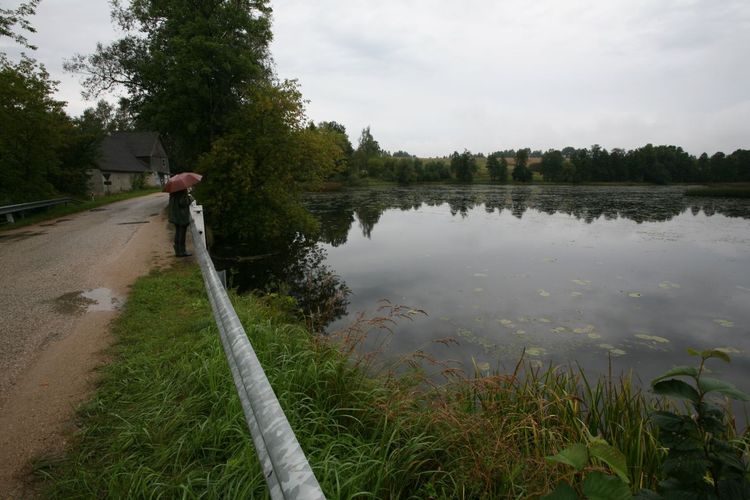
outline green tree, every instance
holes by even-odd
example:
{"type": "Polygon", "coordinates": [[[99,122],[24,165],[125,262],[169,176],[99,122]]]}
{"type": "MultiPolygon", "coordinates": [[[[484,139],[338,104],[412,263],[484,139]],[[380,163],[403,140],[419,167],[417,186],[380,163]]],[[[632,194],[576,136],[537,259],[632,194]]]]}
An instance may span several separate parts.
{"type": "Polygon", "coordinates": [[[475,157],[470,151],[464,149],[463,153],[454,152],[451,156],[450,169],[452,173],[458,181],[465,182],[471,182],[478,169],[475,157]]]}
{"type": "Polygon", "coordinates": [[[127,109],[126,103],[121,101],[119,106],[117,107],[104,100],[99,100],[95,107],[86,108],[81,116],[81,120],[88,124],[95,124],[102,130],[108,133],[123,131],[131,131],[135,130],[135,125],[134,120],[127,109]]]}
{"type": "Polygon", "coordinates": [[[507,182],[508,170],[508,162],[501,152],[495,152],[488,155],[486,165],[491,181],[498,181],[502,183],[507,182]]]}
{"type": "Polygon", "coordinates": [[[415,181],[417,178],[416,172],[414,166],[414,160],[409,157],[400,157],[396,164],[396,179],[399,184],[408,185],[415,181]]]}
{"type": "Polygon", "coordinates": [[[0,124],[0,160],[4,174],[0,179],[0,198],[5,202],[17,202],[30,201],[52,196],[56,193],[49,176],[60,166],[59,150],[63,145],[65,128],[69,121],[63,111],[63,103],[54,99],[52,95],[56,89],[44,67],[25,57],[15,66],[5,59],[0,62],[0,124]]]}
{"type": "Polygon", "coordinates": [[[541,173],[545,181],[560,182],[562,176],[564,159],[562,154],[559,150],[550,149],[542,155],[541,167],[541,173]]]}
{"type": "Polygon", "coordinates": [[[210,153],[203,156],[197,169],[205,175],[203,181],[197,186],[196,195],[203,203],[208,223],[212,229],[219,245],[241,245],[252,253],[273,251],[303,235],[317,230],[315,221],[300,203],[298,196],[304,185],[314,184],[327,178],[336,168],[336,161],[342,151],[329,134],[306,128],[302,97],[293,81],[278,84],[267,83],[253,85],[244,92],[244,104],[235,115],[235,126],[231,132],[216,140],[210,153]]]}
{"type": "Polygon", "coordinates": [[[514,181],[519,182],[530,182],[534,176],[527,165],[530,152],[528,148],[517,150],[515,157],[516,163],[512,175],[514,181]]]}
{"type": "Polygon", "coordinates": [[[362,130],[359,140],[357,149],[354,152],[351,164],[351,177],[355,178],[367,173],[368,167],[368,162],[372,159],[382,155],[382,151],[378,142],[374,139],[369,126],[362,130]]]}
{"type": "Polygon", "coordinates": [[[336,159],[337,173],[347,172],[354,150],[346,132],[345,126],[334,121],[328,122],[320,122],[316,127],[321,133],[329,136],[330,140],[336,144],[341,152],[340,156],[336,159]]]}
{"type": "Polygon", "coordinates": [[[128,93],[128,105],[131,112],[139,117],[139,128],[157,130],[165,138],[174,164],[179,168],[191,166],[201,154],[210,150],[212,142],[232,128],[232,121],[241,108],[243,92],[248,85],[267,80],[271,72],[268,45],[271,39],[270,20],[271,11],[268,0],[209,0],[198,2],[190,0],[136,0],[126,3],[121,0],[112,0],[113,18],[125,35],[107,47],[99,44],[95,53],[87,56],[78,55],[65,65],[68,70],[85,74],[84,85],[90,97],[120,86],[128,93]]]}

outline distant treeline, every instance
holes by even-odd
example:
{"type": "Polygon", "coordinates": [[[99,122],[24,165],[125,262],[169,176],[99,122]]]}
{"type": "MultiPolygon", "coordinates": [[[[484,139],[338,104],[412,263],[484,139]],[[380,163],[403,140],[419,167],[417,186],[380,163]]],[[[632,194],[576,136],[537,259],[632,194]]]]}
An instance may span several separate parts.
{"type": "Polygon", "coordinates": [[[442,158],[421,159],[404,151],[392,153],[381,149],[368,127],[363,130],[356,149],[349,143],[344,126],[334,122],[323,122],[311,128],[318,127],[338,135],[344,155],[345,168],[337,174],[337,179],[355,183],[363,178],[374,178],[406,184],[414,182],[447,181],[472,182],[479,174],[493,182],[531,182],[537,176],[545,181],[571,183],[604,182],[629,182],[663,184],[673,183],[732,182],[750,182],[750,150],[739,149],[728,155],[718,152],[709,157],[707,152],[696,158],[677,146],[648,144],[637,149],[627,150],[616,148],[609,151],[597,145],[581,149],[566,147],[561,150],[551,149],[543,153],[526,148],[496,151],[487,155],[468,151],[456,152],[442,158]]]}
{"type": "Polygon", "coordinates": [[[649,144],[640,148],[632,150],[614,149],[609,152],[596,144],[589,149],[566,148],[562,151],[550,150],[543,154],[539,170],[544,179],[555,182],[598,182],[619,181],[642,182],[659,184],[701,182],[750,182],[750,150],[739,149],[728,156],[719,151],[710,157],[704,152],[698,159],[684,151],[681,147],[669,145],[654,146],[649,144]]]}

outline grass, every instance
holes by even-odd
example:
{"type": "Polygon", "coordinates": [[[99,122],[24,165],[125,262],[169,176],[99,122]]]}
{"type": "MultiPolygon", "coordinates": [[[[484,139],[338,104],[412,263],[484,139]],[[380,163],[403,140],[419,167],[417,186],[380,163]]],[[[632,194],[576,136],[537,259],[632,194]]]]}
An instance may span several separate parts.
{"type": "MultiPolygon", "coordinates": [[[[384,325],[390,318],[361,323],[341,337],[316,338],[282,311],[279,298],[231,297],[259,358],[327,498],[484,498],[537,496],[551,490],[559,479],[570,478],[570,469],[544,460],[572,443],[582,441],[587,432],[599,434],[627,454],[633,488],[656,485],[662,453],[643,418],[651,403],[627,378],[589,381],[579,369],[537,369],[520,362],[514,373],[467,379],[450,369],[443,371],[448,383],[434,386],[415,362],[403,375],[373,375],[371,358],[352,354],[368,329],[384,325]]],[[[53,498],[130,497],[251,498],[267,496],[266,487],[229,373],[199,271],[187,262],[170,269],[156,271],[137,281],[123,313],[113,326],[117,341],[111,352],[115,361],[103,370],[100,386],[92,401],[80,409],[78,434],[69,455],[40,461],[37,470],[45,479],[45,495],[53,498]]]]}
{"type": "Polygon", "coordinates": [[[0,224],[0,231],[14,229],[30,225],[68,215],[93,209],[97,207],[124,200],[159,192],[159,188],[145,189],[125,192],[103,196],[92,200],[75,200],[70,204],[51,207],[47,209],[39,209],[34,213],[26,215],[22,217],[18,214],[14,214],[15,223],[5,223],[4,215],[0,224]]]}

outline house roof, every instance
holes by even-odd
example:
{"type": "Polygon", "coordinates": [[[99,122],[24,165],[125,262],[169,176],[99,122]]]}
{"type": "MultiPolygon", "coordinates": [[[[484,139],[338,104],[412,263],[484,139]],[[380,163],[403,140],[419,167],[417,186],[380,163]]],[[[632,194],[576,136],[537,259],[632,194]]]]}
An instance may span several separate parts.
{"type": "MultiPolygon", "coordinates": [[[[101,154],[98,162],[100,170],[105,171],[130,172],[138,172],[151,171],[151,159],[154,158],[167,160],[167,156],[161,144],[158,133],[154,132],[116,132],[104,138],[101,147],[101,154]]],[[[155,161],[154,170],[158,172],[169,173],[168,162],[155,161]]]]}

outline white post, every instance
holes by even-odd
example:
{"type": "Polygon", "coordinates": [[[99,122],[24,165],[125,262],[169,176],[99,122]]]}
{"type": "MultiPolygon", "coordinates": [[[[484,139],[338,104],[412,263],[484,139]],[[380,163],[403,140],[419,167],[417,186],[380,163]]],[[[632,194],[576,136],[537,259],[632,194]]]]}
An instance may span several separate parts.
{"type": "Polygon", "coordinates": [[[205,228],[203,216],[203,212],[202,205],[197,205],[195,201],[192,201],[190,207],[191,215],[197,229],[203,240],[203,245],[207,247],[205,235],[205,228]]]}

